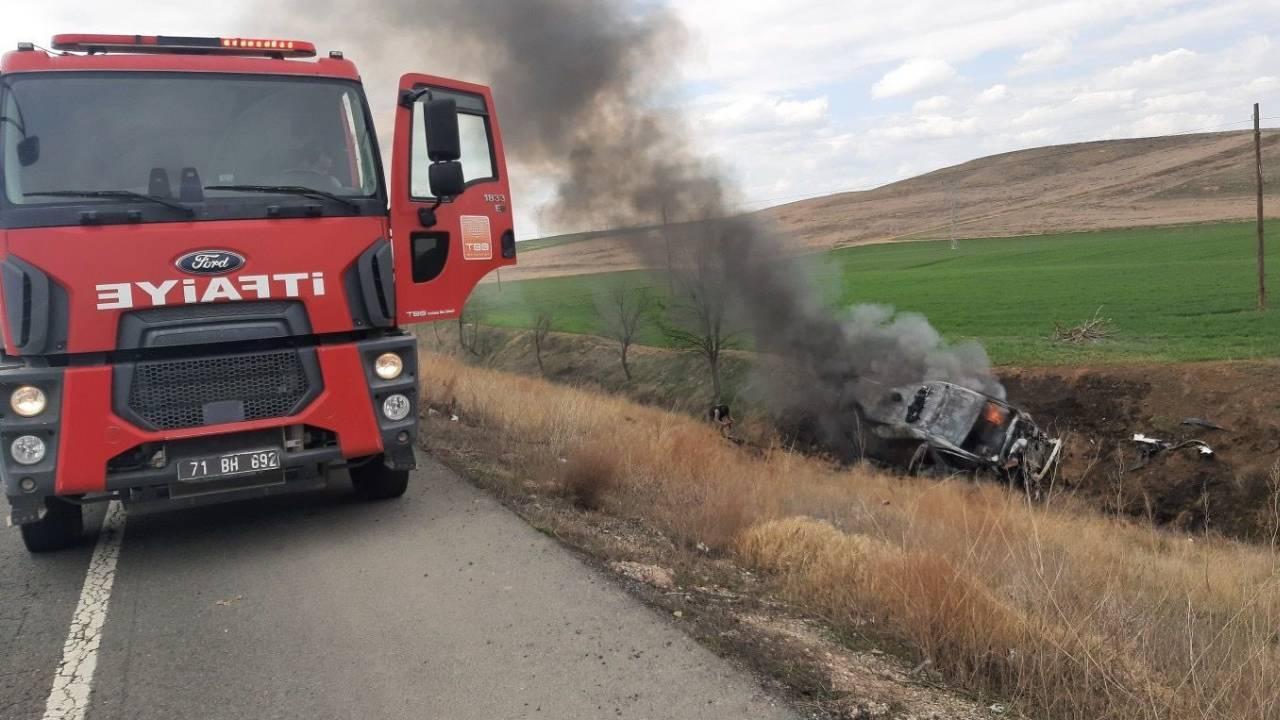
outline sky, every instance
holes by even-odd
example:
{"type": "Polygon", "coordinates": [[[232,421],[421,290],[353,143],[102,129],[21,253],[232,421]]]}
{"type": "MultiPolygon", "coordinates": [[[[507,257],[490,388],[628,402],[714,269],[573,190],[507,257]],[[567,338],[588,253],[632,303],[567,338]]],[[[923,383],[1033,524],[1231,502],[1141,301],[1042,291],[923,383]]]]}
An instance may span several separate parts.
{"type": "MultiPolygon", "coordinates": [[[[1280,0],[893,0],[671,0],[669,5],[690,31],[685,52],[660,102],[685,118],[697,151],[712,156],[736,184],[739,207],[751,209],[832,192],[868,188],[985,155],[1048,144],[1250,127],[1253,102],[1261,102],[1265,126],[1280,126],[1280,0]]],[[[253,12],[263,3],[119,0],[0,0],[0,50],[12,49],[20,39],[44,44],[59,31],[190,35],[292,36],[287,18],[253,12]]],[[[513,203],[521,238],[569,229],[538,226],[553,189],[513,167],[513,203]]],[[[343,23],[307,18],[305,38],[325,49],[340,49],[360,66],[362,55],[378,56],[377,68],[393,67],[396,48],[360,48],[343,41],[343,23]]],[[[390,96],[396,78],[365,74],[372,104],[390,96]]],[[[432,72],[432,67],[405,67],[398,70],[432,72]]]]}

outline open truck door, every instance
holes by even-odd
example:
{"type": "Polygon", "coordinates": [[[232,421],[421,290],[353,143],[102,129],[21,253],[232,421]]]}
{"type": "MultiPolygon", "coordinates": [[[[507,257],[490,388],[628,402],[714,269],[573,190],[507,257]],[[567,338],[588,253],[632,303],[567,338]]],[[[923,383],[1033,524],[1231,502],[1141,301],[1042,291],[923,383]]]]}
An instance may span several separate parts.
{"type": "Polygon", "coordinates": [[[390,210],[395,294],[395,318],[398,325],[457,317],[476,284],[492,270],[515,263],[516,252],[508,176],[499,126],[489,87],[419,74],[409,74],[401,77],[394,135],[390,210]]]}

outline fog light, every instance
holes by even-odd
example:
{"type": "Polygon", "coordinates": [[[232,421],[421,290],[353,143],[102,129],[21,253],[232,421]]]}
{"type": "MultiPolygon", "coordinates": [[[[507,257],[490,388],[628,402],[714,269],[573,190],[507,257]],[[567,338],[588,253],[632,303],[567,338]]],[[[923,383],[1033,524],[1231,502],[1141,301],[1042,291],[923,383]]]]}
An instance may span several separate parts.
{"type": "Polygon", "coordinates": [[[409,442],[410,438],[409,433],[402,431],[397,436],[397,441],[401,444],[405,444],[409,442]]]}
{"type": "Polygon", "coordinates": [[[43,412],[47,405],[47,399],[44,392],[35,386],[23,386],[18,388],[12,393],[10,401],[11,407],[17,414],[23,417],[33,417],[43,412]]]}
{"type": "Polygon", "coordinates": [[[20,482],[20,488],[23,492],[28,493],[34,492],[37,488],[36,482],[31,478],[22,478],[20,482]]]}
{"type": "Polygon", "coordinates": [[[394,394],[387,397],[384,401],[382,407],[382,411],[387,418],[393,421],[400,421],[407,417],[410,411],[411,405],[409,400],[405,395],[399,394],[394,394]]]}
{"type": "Polygon", "coordinates": [[[23,435],[14,440],[11,446],[11,453],[14,460],[21,464],[28,465],[36,464],[45,458],[46,448],[44,441],[38,437],[31,435],[23,435]]]}
{"type": "Polygon", "coordinates": [[[379,356],[375,362],[375,372],[382,380],[392,380],[397,378],[403,373],[403,361],[399,355],[395,353],[386,353],[379,356]]]}

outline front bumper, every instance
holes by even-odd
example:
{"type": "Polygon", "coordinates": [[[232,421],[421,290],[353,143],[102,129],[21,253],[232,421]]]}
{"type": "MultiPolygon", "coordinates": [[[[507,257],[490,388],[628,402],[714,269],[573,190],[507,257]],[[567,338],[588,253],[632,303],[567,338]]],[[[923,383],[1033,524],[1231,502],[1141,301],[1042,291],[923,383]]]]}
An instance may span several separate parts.
{"type": "Polygon", "coordinates": [[[150,430],[122,417],[113,407],[113,384],[116,368],[109,365],[38,368],[19,366],[0,367],[0,398],[7,398],[14,388],[30,383],[45,389],[50,407],[37,418],[25,419],[6,413],[0,420],[0,479],[11,507],[11,523],[20,524],[37,520],[45,496],[54,495],[91,500],[119,497],[124,499],[163,498],[177,481],[177,457],[223,452],[227,448],[252,449],[264,436],[323,437],[323,443],[290,443],[281,458],[287,482],[314,476],[317,469],[380,454],[387,465],[396,469],[413,469],[418,376],[416,346],[413,336],[391,336],[349,343],[318,346],[315,351],[322,389],[296,413],[282,417],[169,430],[150,430]],[[27,467],[14,462],[8,448],[15,437],[35,433],[46,442],[46,457],[39,463],[27,467]],[[373,372],[374,359],[384,352],[398,352],[406,363],[401,377],[391,381],[380,380],[373,372]],[[393,393],[405,394],[414,405],[406,419],[394,423],[380,412],[384,398],[393,393]],[[111,469],[112,460],[140,450],[157,460],[141,468],[111,469]]]}

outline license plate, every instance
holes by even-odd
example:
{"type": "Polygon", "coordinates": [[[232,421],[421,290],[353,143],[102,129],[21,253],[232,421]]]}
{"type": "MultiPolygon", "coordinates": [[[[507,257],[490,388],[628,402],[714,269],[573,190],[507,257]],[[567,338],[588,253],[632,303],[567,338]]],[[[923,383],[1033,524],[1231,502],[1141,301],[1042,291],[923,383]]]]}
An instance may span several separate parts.
{"type": "Polygon", "coordinates": [[[183,481],[197,481],[241,475],[245,475],[280,469],[280,451],[276,449],[268,449],[233,453],[200,458],[180,460],[178,466],[178,480],[183,481]]]}

